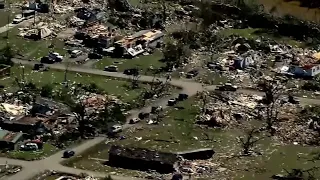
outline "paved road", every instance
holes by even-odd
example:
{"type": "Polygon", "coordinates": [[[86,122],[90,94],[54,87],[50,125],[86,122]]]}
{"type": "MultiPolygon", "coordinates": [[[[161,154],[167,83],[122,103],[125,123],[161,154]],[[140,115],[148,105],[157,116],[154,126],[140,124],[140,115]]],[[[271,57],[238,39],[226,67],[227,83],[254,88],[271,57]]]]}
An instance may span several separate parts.
{"type": "MultiPolygon", "coordinates": [[[[64,160],[61,158],[63,151],[61,151],[45,159],[38,161],[34,161],[30,162],[24,161],[5,158],[0,158],[0,164],[6,163],[11,164],[20,165],[25,168],[18,173],[8,178],[8,180],[27,179],[32,177],[38,173],[47,169],[70,173],[74,174],[85,173],[95,176],[100,177],[106,176],[108,174],[76,169],[72,168],[63,166],[60,163],[64,160]]],[[[204,87],[201,83],[194,82],[190,80],[173,79],[170,81],[171,85],[177,86],[182,88],[182,92],[187,94],[191,96],[203,90],[213,90],[217,87],[213,85],[204,87]]],[[[121,73],[107,72],[95,69],[91,69],[87,67],[69,67],[67,70],[80,73],[87,73],[97,75],[120,78],[131,78],[121,73]]],[[[151,107],[152,106],[161,106],[166,107],[167,101],[172,97],[167,97],[154,102],[152,105],[139,109],[128,111],[132,114],[130,118],[137,116],[139,112],[149,112],[151,107]]],[[[107,139],[103,137],[97,137],[82,144],[72,149],[78,154],[95,145],[107,139]]],[[[320,104],[320,100],[315,99],[299,98],[302,104],[320,104]]],[[[29,65],[33,65],[38,62],[36,62],[14,59],[13,61],[18,64],[29,65]]],[[[65,70],[65,64],[53,64],[49,65],[46,65],[53,69],[61,70],[65,70]]],[[[258,91],[250,90],[245,90],[243,89],[239,92],[250,94],[254,94],[263,95],[263,93],[258,91]]],[[[147,82],[152,82],[154,77],[148,76],[141,76],[139,80],[147,82]]],[[[125,177],[117,176],[113,176],[114,179],[119,180],[125,180],[136,179],[134,178],[125,177]]],[[[161,81],[165,81],[165,78],[157,78],[161,81]]],[[[131,126],[128,124],[124,126],[126,128],[131,126]]],[[[174,94],[173,97],[177,97],[174,94]]]]}
{"type": "MultiPolygon", "coordinates": [[[[27,20],[21,22],[21,23],[16,24],[12,24],[12,23],[6,25],[2,27],[0,27],[0,34],[5,32],[17,26],[22,25],[27,25],[27,24],[32,22],[35,20],[32,18],[27,20]]],[[[36,22],[40,19],[36,18],[36,22]]]]}
{"type": "MultiPolygon", "coordinates": [[[[190,95],[191,96],[205,89],[211,91],[216,89],[217,87],[218,86],[214,85],[203,87],[203,84],[190,80],[184,79],[185,80],[179,79],[172,79],[170,82],[171,85],[176,86],[182,88],[182,92],[190,95]]],[[[132,77],[130,77],[122,73],[112,72],[108,72],[96,69],[93,69],[84,67],[80,67],[76,66],[78,67],[69,67],[68,70],[74,72],[85,73],[104,76],[120,78],[128,79],[132,77]]],[[[320,99],[316,99],[304,98],[298,97],[302,104],[320,104],[320,99]]],[[[254,90],[240,89],[239,92],[247,94],[252,94],[263,95],[263,92],[258,91],[254,90]]],[[[32,65],[32,66],[38,62],[15,59],[13,61],[16,63],[20,63],[24,65],[32,65]]],[[[64,64],[50,64],[46,66],[48,66],[53,69],[64,70],[66,68],[64,64]]],[[[142,75],[139,79],[139,81],[150,82],[154,81],[152,76],[144,76],[142,75]]],[[[156,78],[161,81],[165,81],[167,79],[163,78],[156,78]]]]}

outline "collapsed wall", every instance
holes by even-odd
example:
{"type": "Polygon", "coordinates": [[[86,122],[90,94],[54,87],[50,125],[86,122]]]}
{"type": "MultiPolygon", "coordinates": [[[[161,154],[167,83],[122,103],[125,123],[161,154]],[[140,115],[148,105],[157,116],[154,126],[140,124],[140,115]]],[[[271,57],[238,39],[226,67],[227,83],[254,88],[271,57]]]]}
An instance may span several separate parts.
{"type": "Polygon", "coordinates": [[[175,171],[178,162],[182,159],[194,160],[203,159],[209,159],[213,156],[214,152],[211,148],[202,149],[182,152],[175,153],[163,152],[141,148],[127,147],[113,145],[109,151],[109,160],[108,165],[129,169],[141,170],[142,171],[155,170],[160,173],[171,173],[175,171]]]}

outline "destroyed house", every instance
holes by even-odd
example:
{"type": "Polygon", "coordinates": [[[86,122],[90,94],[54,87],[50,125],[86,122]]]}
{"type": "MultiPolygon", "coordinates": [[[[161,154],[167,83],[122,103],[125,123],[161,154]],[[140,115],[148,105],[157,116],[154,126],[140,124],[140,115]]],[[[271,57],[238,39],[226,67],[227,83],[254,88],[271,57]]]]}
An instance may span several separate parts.
{"type": "Polygon", "coordinates": [[[18,142],[23,140],[23,133],[21,132],[13,132],[5,130],[0,129],[0,145],[1,149],[7,149],[14,150],[16,145],[18,142]]]}
{"type": "Polygon", "coordinates": [[[103,26],[105,25],[97,24],[96,22],[96,24],[82,29],[76,32],[74,36],[76,39],[83,40],[84,45],[90,47],[96,47],[107,48],[113,45],[115,36],[116,36],[116,32],[114,28],[103,26]]]}
{"type": "Polygon", "coordinates": [[[160,173],[170,173],[174,171],[174,166],[175,164],[178,160],[177,155],[173,154],[174,153],[159,152],[154,150],[150,150],[141,148],[131,148],[113,145],[109,151],[109,164],[113,166],[125,168],[130,169],[141,170],[146,171],[151,170],[155,170],[160,173]]]}
{"type": "Polygon", "coordinates": [[[41,134],[45,132],[47,128],[46,126],[49,126],[50,122],[54,121],[56,119],[54,118],[50,118],[42,116],[43,117],[39,116],[34,117],[30,116],[22,116],[9,120],[5,120],[0,122],[0,127],[4,129],[16,132],[20,132],[29,133],[40,132],[37,134],[41,134]]]}
{"type": "Polygon", "coordinates": [[[120,40],[115,42],[115,52],[120,53],[134,57],[144,52],[144,48],[155,48],[161,42],[164,35],[161,31],[157,30],[142,30],[130,36],[125,37],[120,40]]]}
{"type": "Polygon", "coordinates": [[[291,73],[296,76],[303,77],[313,77],[320,73],[320,60],[314,57],[302,57],[298,60],[296,60],[291,63],[289,67],[289,73],[291,73]]]}

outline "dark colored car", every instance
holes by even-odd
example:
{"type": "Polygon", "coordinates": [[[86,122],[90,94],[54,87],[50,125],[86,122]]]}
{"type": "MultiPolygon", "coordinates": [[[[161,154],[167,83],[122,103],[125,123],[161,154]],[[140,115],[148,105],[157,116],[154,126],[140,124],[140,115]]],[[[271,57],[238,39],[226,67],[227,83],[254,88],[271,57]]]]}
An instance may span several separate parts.
{"type": "Polygon", "coordinates": [[[239,88],[238,87],[233,85],[229,83],[227,83],[221,86],[219,86],[217,90],[222,91],[235,91],[239,88]]]}
{"type": "Polygon", "coordinates": [[[89,59],[102,59],[103,57],[103,55],[97,53],[91,52],[93,53],[89,53],[88,56],[89,59]]]}
{"type": "Polygon", "coordinates": [[[143,119],[148,118],[150,115],[150,113],[146,113],[142,112],[140,114],[139,112],[138,118],[142,120],[143,119]]]}
{"type": "Polygon", "coordinates": [[[299,104],[300,102],[300,100],[290,95],[288,97],[288,102],[294,104],[299,104]]]}
{"type": "Polygon", "coordinates": [[[183,93],[180,93],[178,97],[178,100],[181,101],[188,99],[188,95],[183,93]]]}
{"type": "Polygon", "coordinates": [[[175,99],[171,99],[169,100],[168,101],[168,106],[174,106],[177,102],[177,100],[175,99]]]}
{"type": "Polygon", "coordinates": [[[123,73],[127,75],[139,75],[139,70],[137,68],[133,68],[131,69],[125,69],[123,73]]]}
{"type": "Polygon", "coordinates": [[[39,70],[43,68],[44,68],[44,64],[35,64],[33,70],[39,70]]]}
{"type": "Polygon", "coordinates": [[[215,69],[217,65],[216,64],[212,62],[208,62],[207,65],[208,68],[211,69],[215,69]]]}
{"type": "Polygon", "coordinates": [[[191,70],[193,71],[189,71],[186,76],[187,78],[191,78],[196,77],[199,73],[199,71],[197,70],[191,70]]]}
{"type": "Polygon", "coordinates": [[[152,107],[151,108],[151,113],[155,113],[160,112],[164,109],[160,106],[154,106],[152,107]]]}
{"type": "Polygon", "coordinates": [[[64,150],[63,157],[64,158],[69,158],[75,155],[75,152],[71,150],[66,150],[65,152],[64,150]]]}
{"type": "Polygon", "coordinates": [[[41,58],[40,62],[42,63],[51,64],[55,63],[56,62],[52,60],[47,56],[45,56],[41,58]]]}

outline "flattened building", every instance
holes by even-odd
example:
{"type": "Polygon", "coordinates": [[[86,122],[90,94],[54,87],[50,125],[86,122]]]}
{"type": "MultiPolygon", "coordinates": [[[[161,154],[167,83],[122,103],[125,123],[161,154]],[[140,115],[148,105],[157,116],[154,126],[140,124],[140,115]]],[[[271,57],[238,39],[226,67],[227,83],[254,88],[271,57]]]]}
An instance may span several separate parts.
{"type": "Polygon", "coordinates": [[[130,169],[143,170],[141,171],[156,170],[157,172],[164,173],[170,173],[174,172],[174,165],[178,160],[177,154],[162,152],[140,148],[130,148],[119,146],[113,145],[109,151],[109,164],[113,166],[125,168],[130,169]]]}
{"type": "Polygon", "coordinates": [[[158,30],[142,30],[130,36],[127,36],[118,41],[115,42],[115,52],[120,55],[129,56],[134,57],[145,52],[145,48],[154,48],[162,41],[164,34],[164,33],[158,30]]]}

